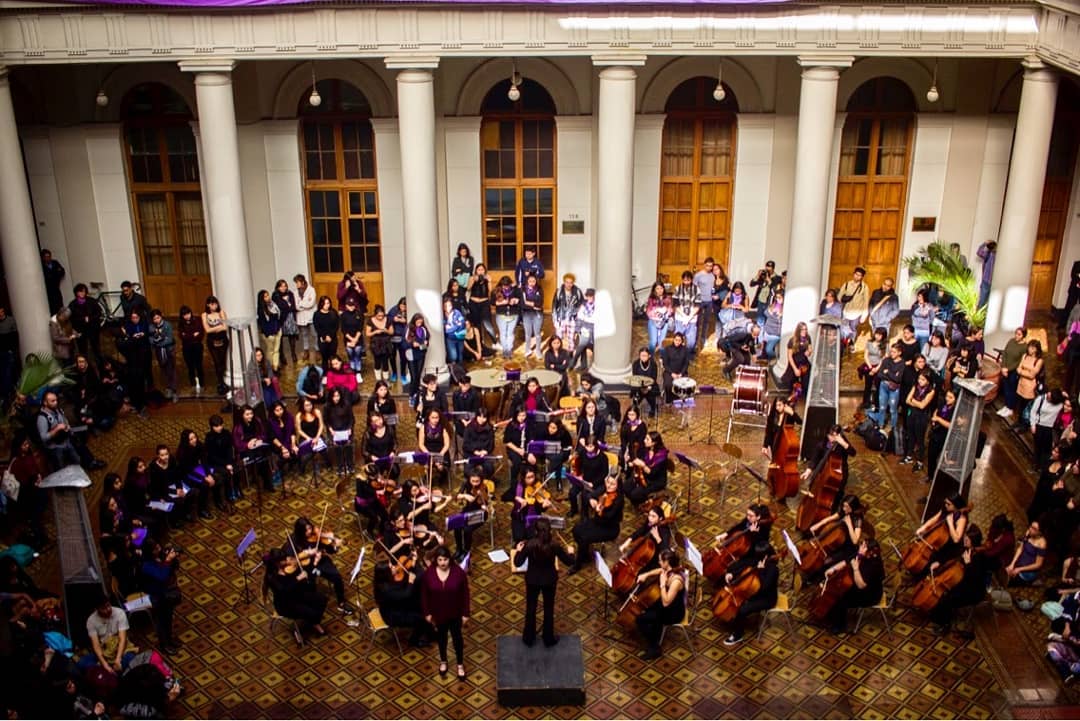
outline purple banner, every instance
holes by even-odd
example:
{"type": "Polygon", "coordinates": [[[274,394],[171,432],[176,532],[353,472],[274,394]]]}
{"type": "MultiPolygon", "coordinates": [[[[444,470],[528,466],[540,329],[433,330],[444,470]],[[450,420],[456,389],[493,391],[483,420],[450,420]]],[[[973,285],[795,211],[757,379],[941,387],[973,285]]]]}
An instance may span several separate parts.
{"type": "MultiPolygon", "coordinates": [[[[502,0],[64,0],[56,4],[107,5],[184,8],[231,8],[309,5],[342,5],[353,4],[376,5],[492,5],[507,4],[502,0]]],[[[795,0],[622,0],[616,3],[597,0],[515,0],[517,5],[548,5],[561,6],[576,5],[585,6],[590,5],[611,7],[615,5],[662,6],[686,6],[705,5],[716,6],[731,5],[770,5],[788,3],[795,0]]]]}

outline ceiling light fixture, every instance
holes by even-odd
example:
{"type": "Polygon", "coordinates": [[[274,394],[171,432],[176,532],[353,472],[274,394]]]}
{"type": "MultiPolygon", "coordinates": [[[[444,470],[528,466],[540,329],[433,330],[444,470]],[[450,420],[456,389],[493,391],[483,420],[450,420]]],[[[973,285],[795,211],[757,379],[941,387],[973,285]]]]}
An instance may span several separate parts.
{"type": "Polygon", "coordinates": [[[109,102],[109,98],[103,89],[99,89],[95,99],[96,106],[103,108],[107,106],[109,102]]]}
{"type": "Polygon", "coordinates": [[[512,72],[510,79],[511,86],[507,94],[510,101],[515,102],[520,101],[521,93],[519,87],[523,81],[521,74],[517,71],[516,64],[514,60],[512,72]]]}
{"type": "Polygon", "coordinates": [[[721,102],[725,99],[726,95],[722,82],[722,63],[719,67],[717,75],[717,84],[713,91],[712,95],[715,101],[721,102]]]}
{"type": "Polygon", "coordinates": [[[317,89],[316,78],[314,67],[314,63],[313,60],[311,64],[312,82],[312,90],[308,100],[309,104],[313,107],[318,107],[322,104],[322,99],[317,89]]]}
{"type": "Polygon", "coordinates": [[[936,82],[938,67],[937,61],[935,60],[932,83],[926,95],[928,102],[935,103],[939,100],[940,94],[936,82]]]}

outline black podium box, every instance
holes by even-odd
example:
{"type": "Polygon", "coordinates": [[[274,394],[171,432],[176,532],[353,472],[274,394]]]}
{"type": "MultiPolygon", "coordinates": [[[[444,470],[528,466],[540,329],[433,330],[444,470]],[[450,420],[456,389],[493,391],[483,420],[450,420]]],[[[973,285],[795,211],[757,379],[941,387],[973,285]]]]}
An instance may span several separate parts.
{"type": "Polygon", "coordinates": [[[532,648],[525,646],[520,636],[498,636],[497,655],[497,699],[502,706],[550,706],[585,705],[584,670],[581,639],[576,635],[562,635],[558,644],[550,648],[545,647],[539,637],[532,648]]]}

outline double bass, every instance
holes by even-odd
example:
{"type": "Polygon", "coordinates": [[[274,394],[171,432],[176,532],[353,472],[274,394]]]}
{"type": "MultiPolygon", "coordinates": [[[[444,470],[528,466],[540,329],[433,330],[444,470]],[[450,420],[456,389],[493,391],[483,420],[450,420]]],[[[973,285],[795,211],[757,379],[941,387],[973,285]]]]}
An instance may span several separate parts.
{"type": "Polygon", "coordinates": [[[962,581],[965,570],[965,565],[963,557],[950,560],[935,571],[931,570],[928,576],[918,583],[914,590],[911,605],[922,612],[928,613],[936,607],[944,595],[954,588],[962,581]]]}
{"type": "Polygon", "coordinates": [[[779,501],[797,495],[799,490],[799,475],[798,466],[799,444],[798,435],[793,427],[789,425],[784,425],[777,434],[772,453],[772,459],[768,468],[767,477],[771,494],[779,501]]]}
{"type": "Polygon", "coordinates": [[[796,518],[796,528],[806,533],[812,525],[830,514],[844,482],[843,471],[843,458],[838,454],[828,451],[815,469],[811,477],[809,493],[805,493],[799,506],[796,518]]]}

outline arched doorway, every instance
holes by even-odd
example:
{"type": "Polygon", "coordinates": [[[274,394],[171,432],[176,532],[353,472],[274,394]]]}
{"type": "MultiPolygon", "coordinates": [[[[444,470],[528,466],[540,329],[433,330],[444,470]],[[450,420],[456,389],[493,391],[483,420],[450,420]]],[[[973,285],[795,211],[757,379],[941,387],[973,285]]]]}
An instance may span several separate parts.
{"type": "Polygon", "coordinates": [[[699,265],[709,256],[727,269],[730,251],[734,171],[737,102],[731,90],[725,86],[725,97],[721,102],[714,99],[715,77],[695,77],[683,82],[672,91],[665,106],[666,115],[662,139],[658,267],[658,275],[668,275],[674,283],[682,271],[699,265]]]}
{"type": "Polygon", "coordinates": [[[1052,306],[1054,291],[1065,228],[1068,220],[1073,178],[1076,168],[1078,146],[1080,140],[1080,90],[1068,78],[1062,78],[1059,88],[1040,210],[1029,289],[1028,308],[1034,310],[1047,310],[1052,306]]]}
{"type": "Polygon", "coordinates": [[[549,307],[558,281],[556,226],[556,159],[555,104],[543,85],[525,78],[519,86],[520,97],[516,102],[509,99],[510,80],[499,82],[488,92],[481,107],[483,117],[480,133],[483,205],[484,257],[491,275],[511,274],[525,247],[534,248],[546,272],[542,285],[546,303],[549,307]]]}
{"type": "Polygon", "coordinates": [[[188,305],[200,313],[206,297],[211,291],[210,269],[195,139],[191,126],[192,114],[185,102],[175,91],[163,84],[149,83],[137,86],[127,93],[122,104],[128,175],[139,253],[143,290],[153,306],[162,308],[167,315],[175,315],[181,305],[188,305]]]}
{"type": "Polygon", "coordinates": [[[887,277],[896,277],[901,245],[916,103],[908,86],[896,78],[879,77],[868,81],[858,88],[849,101],[842,135],[828,287],[836,288],[849,279],[856,265],[867,268],[866,283],[875,288],[887,277]]]}
{"type": "Polygon", "coordinates": [[[323,101],[316,107],[307,102],[312,88],[306,88],[299,105],[305,213],[313,284],[318,294],[336,298],[336,288],[345,271],[353,270],[363,279],[369,298],[369,311],[376,304],[384,304],[376,158],[370,106],[364,95],[354,86],[344,80],[326,79],[315,84],[323,101]]]}

